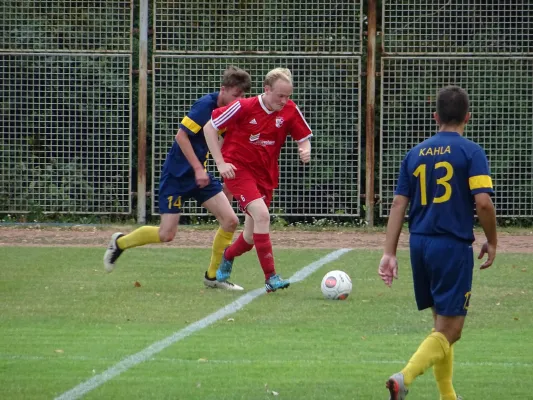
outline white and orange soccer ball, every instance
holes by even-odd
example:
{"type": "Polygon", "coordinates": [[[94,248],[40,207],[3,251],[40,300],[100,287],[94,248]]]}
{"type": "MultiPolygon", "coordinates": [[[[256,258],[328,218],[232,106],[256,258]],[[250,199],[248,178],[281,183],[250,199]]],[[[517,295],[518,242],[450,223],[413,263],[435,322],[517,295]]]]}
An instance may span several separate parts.
{"type": "Polygon", "coordinates": [[[339,300],[345,300],[350,294],[352,290],[352,282],[350,277],[345,272],[338,270],[334,270],[327,273],[323,278],[321,284],[321,289],[323,294],[326,299],[339,300]]]}

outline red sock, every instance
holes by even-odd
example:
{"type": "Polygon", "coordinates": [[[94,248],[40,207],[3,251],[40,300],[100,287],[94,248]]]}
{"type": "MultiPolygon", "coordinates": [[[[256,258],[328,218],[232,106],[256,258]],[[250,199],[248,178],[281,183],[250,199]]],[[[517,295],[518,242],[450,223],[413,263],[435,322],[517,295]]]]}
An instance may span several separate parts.
{"type": "Polygon", "coordinates": [[[261,234],[254,233],[253,236],[254,241],[258,257],[265,276],[265,279],[269,279],[271,275],[275,274],[274,257],[273,258],[272,246],[269,233],[261,234]]]}
{"type": "Polygon", "coordinates": [[[244,239],[242,232],[233,244],[225,250],[224,257],[230,261],[246,252],[251,250],[253,248],[254,244],[247,243],[244,239]]]}

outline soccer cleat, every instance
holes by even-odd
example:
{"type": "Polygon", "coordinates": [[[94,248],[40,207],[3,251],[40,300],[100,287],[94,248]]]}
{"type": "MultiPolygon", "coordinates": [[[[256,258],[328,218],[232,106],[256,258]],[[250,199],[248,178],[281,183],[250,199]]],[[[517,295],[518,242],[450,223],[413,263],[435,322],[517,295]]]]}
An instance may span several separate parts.
{"type": "Polygon", "coordinates": [[[404,381],[404,377],[402,373],[396,373],[390,377],[386,383],[386,387],[389,389],[390,395],[389,400],[404,400],[408,394],[408,390],[405,386],[404,381]]]}
{"type": "Polygon", "coordinates": [[[283,280],[278,274],[274,274],[269,277],[265,282],[266,293],[274,292],[279,289],[284,289],[289,287],[290,286],[290,282],[286,280],[283,280]]]}
{"type": "Polygon", "coordinates": [[[462,400],[464,399],[460,396],[458,396],[457,395],[456,400],[462,400]]]}
{"type": "Polygon", "coordinates": [[[111,272],[114,270],[116,261],[123,252],[124,251],[119,248],[117,244],[117,240],[125,234],[118,232],[113,234],[110,241],[107,249],[104,255],[103,261],[106,272],[111,272]]]}
{"type": "Polygon", "coordinates": [[[230,277],[232,271],[233,261],[235,260],[229,260],[225,258],[225,251],[224,251],[222,259],[218,269],[216,273],[216,280],[219,282],[227,281],[230,277]]]}
{"type": "Polygon", "coordinates": [[[204,285],[209,288],[216,288],[228,290],[239,291],[245,290],[240,286],[226,280],[227,281],[218,281],[217,278],[209,278],[207,275],[207,271],[204,276],[204,285]]]}

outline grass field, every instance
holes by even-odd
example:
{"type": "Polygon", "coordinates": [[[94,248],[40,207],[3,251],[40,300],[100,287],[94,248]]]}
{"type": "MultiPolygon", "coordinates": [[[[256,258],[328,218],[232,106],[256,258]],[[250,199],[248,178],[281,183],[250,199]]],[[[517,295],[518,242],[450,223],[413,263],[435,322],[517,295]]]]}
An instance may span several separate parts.
{"type": "MultiPolygon", "coordinates": [[[[322,268],[302,282],[295,284],[288,290],[258,297],[239,311],[173,344],[150,358],[95,388],[83,397],[92,399],[388,399],[383,381],[401,367],[431,328],[431,313],[417,311],[414,303],[407,253],[400,253],[400,279],[388,290],[376,276],[379,252],[354,250],[322,268]],[[353,278],[353,295],[343,302],[323,301],[319,287],[323,274],[332,269],[343,269],[353,278]]],[[[209,258],[209,250],[145,248],[128,251],[121,257],[117,271],[105,275],[101,263],[103,248],[34,248],[0,247],[0,399],[53,399],[160,340],[238,299],[243,294],[204,289],[201,277],[209,258]]],[[[476,270],[470,311],[463,337],[456,347],[455,387],[465,399],[532,399],[530,379],[533,374],[533,295],[529,255],[500,254],[495,265],[487,271],[476,270]]],[[[330,250],[276,250],[277,270],[286,277],[326,255],[330,250]]],[[[248,290],[262,287],[263,278],[255,254],[251,253],[236,261],[233,279],[248,290]]],[[[418,379],[412,387],[408,400],[440,398],[430,372],[418,379]]]]}

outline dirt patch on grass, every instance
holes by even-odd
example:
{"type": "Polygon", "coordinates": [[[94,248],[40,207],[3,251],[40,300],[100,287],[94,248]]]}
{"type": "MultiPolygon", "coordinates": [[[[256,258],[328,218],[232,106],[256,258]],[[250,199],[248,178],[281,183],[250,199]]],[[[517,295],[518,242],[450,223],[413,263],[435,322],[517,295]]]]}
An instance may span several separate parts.
{"type": "MultiPolygon", "coordinates": [[[[106,228],[89,226],[53,227],[36,225],[29,227],[0,226],[0,246],[59,246],[82,247],[106,247],[111,234],[119,230],[129,234],[135,227],[106,228]]],[[[323,249],[356,248],[382,250],[386,234],[382,232],[374,232],[349,230],[302,231],[292,230],[274,230],[271,234],[272,242],[275,248],[306,248],[323,249]]],[[[184,227],[178,231],[176,239],[170,243],[150,246],[177,248],[209,248],[215,233],[215,229],[209,230],[184,227]]],[[[511,234],[503,232],[499,237],[499,252],[533,253],[533,234],[511,234]]],[[[399,246],[404,249],[408,247],[408,233],[402,233],[399,246]]],[[[479,239],[483,238],[483,233],[476,233],[479,239]]],[[[480,244],[475,242],[475,247],[479,248],[480,244]]]]}

